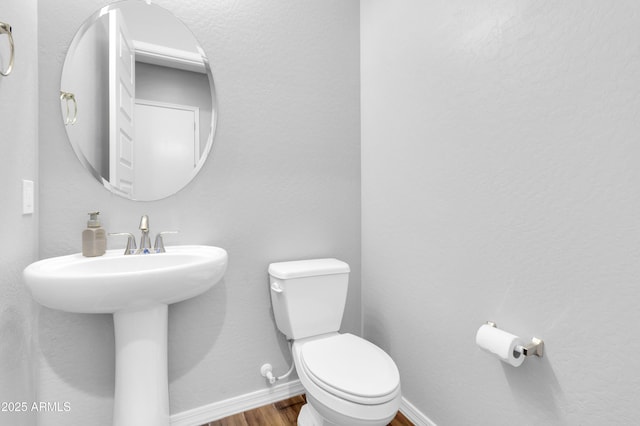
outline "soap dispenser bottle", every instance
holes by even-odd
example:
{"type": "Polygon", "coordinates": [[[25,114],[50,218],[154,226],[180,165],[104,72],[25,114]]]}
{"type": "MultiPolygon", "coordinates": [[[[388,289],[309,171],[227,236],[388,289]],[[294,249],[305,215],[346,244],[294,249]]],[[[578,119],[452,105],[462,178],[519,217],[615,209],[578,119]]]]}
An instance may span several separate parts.
{"type": "Polygon", "coordinates": [[[98,218],[99,212],[89,212],[90,219],[87,223],[87,229],[84,230],[82,234],[82,255],[88,257],[94,257],[103,255],[106,250],[106,231],[102,228],[98,218]]]}

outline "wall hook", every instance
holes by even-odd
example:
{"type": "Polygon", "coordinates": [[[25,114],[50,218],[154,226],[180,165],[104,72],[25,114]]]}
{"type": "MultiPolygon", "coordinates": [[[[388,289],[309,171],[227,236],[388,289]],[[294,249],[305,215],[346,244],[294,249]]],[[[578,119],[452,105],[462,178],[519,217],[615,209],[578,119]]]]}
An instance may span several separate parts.
{"type": "Polygon", "coordinates": [[[14,64],[15,54],[14,41],[12,35],[12,29],[10,25],[4,22],[0,22],[0,34],[5,34],[7,35],[10,47],[10,57],[9,64],[6,70],[0,70],[0,75],[5,76],[5,77],[10,75],[13,69],[14,64]]]}

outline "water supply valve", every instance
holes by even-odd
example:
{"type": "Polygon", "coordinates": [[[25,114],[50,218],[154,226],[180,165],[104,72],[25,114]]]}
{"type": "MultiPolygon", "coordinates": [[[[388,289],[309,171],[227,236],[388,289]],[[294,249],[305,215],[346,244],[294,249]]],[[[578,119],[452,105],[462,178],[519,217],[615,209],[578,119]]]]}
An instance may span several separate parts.
{"type": "Polygon", "coordinates": [[[260,371],[261,375],[267,379],[271,385],[275,384],[276,380],[276,378],[273,374],[273,372],[271,364],[267,363],[262,365],[260,371]]]}

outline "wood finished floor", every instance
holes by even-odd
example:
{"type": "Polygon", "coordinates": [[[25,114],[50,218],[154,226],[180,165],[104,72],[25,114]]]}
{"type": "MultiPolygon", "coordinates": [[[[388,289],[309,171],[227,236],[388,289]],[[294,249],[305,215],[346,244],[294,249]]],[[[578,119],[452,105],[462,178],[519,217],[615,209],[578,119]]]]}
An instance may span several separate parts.
{"type": "MultiPolygon", "coordinates": [[[[201,426],[295,426],[297,417],[301,408],[306,402],[304,395],[299,395],[291,398],[221,419],[207,423],[201,426]]],[[[405,416],[398,412],[395,418],[391,421],[390,426],[414,426],[405,416]]]]}

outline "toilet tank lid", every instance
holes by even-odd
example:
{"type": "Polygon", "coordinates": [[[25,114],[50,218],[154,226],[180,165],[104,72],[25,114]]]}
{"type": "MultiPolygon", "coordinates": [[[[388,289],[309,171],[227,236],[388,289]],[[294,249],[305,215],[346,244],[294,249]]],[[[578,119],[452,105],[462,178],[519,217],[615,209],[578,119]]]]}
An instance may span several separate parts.
{"type": "Polygon", "coordinates": [[[334,274],[349,273],[350,269],[348,264],[337,259],[330,258],[324,259],[316,259],[295,261],[281,262],[270,264],[268,271],[271,276],[281,279],[288,279],[315,276],[328,275],[334,274]]]}

